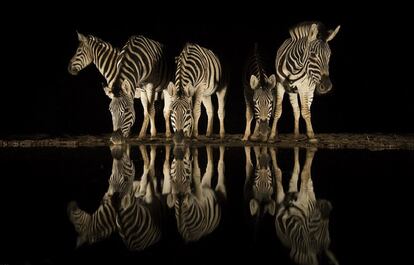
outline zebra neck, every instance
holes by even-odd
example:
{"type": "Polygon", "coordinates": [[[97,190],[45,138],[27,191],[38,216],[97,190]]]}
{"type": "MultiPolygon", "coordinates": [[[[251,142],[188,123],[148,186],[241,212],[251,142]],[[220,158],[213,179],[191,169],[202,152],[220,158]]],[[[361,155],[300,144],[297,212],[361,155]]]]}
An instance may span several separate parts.
{"type": "Polygon", "coordinates": [[[106,43],[102,41],[96,41],[91,44],[93,58],[93,62],[102,76],[104,76],[108,84],[110,84],[112,79],[115,77],[116,71],[116,60],[119,53],[117,49],[112,47],[109,43],[106,43]]]}

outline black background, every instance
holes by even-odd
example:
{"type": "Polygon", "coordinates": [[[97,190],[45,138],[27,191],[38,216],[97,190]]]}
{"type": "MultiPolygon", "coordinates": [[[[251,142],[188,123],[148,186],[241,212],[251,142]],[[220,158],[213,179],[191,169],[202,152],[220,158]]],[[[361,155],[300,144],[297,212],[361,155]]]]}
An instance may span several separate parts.
{"type": "MultiPolygon", "coordinates": [[[[228,133],[242,133],[245,125],[243,92],[241,86],[242,66],[254,42],[258,42],[273,70],[276,50],[288,36],[288,29],[297,23],[311,20],[322,21],[329,29],[341,24],[341,29],[330,45],[332,51],[330,70],[333,89],[328,95],[316,97],[312,106],[312,116],[315,132],[380,132],[405,133],[413,131],[413,115],[410,64],[411,58],[409,19],[402,5],[385,5],[365,6],[347,3],[324,4],[311,2],[283,4],[278,2],[237,4],[234,8],[221,6],[224,3],[171,3],[166,5],[161,2],[143,5],[139,3],[121,8],[121,3],[117,3],[112,7],[109,2],[106,9],[91,7],[87,9],[77,5],[56,7],[50,11],[17,13],[17,18],[4,21],[4,39],[3,70],[2,124],[1,137],[33,134],[68,135],[109,133],[112,129],[111,118],[108,110],[109,100],[102,91],[101,83],[105,80],[92,65],[73,77],[67,71],[67,66],[78,45],[76,30],[85,34],[92,34],[120,48],[132,34],[140,34],[162,42],[178,53],[188,40],[214,50],[230,73],[230,80],[226,105],[226,127],[228,133]]],[[[293,132],[293,117],[289,102],[285,98],[284,111],[279,128],[281,132],[293,132]]],[[[131,133],[137,135],[142,119],[140,102],[136,100],[137,121],[131,133]]],[[[157,121],[159,132],[164,132],[161,101],[158,106],[157,121]]],[[[205,130],[205,124],[201,121],[201,131],[205,130]]],[[[215,128],[218,133],[218,121],[216,117],[215,128]]],[[[302,133],[305,124],[301,121],[302,133]]]]}

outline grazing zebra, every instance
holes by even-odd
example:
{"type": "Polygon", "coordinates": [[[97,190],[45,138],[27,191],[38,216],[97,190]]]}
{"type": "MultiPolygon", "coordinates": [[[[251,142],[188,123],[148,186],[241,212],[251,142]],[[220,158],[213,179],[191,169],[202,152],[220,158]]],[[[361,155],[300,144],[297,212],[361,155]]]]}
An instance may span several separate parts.
{"type": "MultiPolygon", "coordinates": [[[[124,138],[129,136],[131,128],[135,120],[135,112],[133,102],[134,97],[136,93],[136,88],[139,88],[141,101],[144,111],[144,120],[139,134],[139,138],[145,137],[149,121],[151,124],[151,138],[156,135],[154,102],[158,93],[165,88],[170,77],[165,56],[165,47],[158,42],[141,36],[131,36],[121,51],[117,64],[117,73],[113,82],[109,84],[110,89],[114,95],[112,99],[109,107],[112,117],[114,133],[111,138],[112,143],[119,143],[123,142],[124,138]]],[[[167,136],[169,130],[167,126],[167,136]]]]}
{"type": "Polygon", "coordinates": [[[164,178],[164,188],[163,192],[167,195],[167,203],[169,208],[174,207],[178,230],[183,239],[187,242],[200,240],[198,239],[213,232],[219,224],[221,219],[221,200],[226,197],[226,192],[224,180],[224,146],[220,146],[220,156],[218,166],[218,181],[214,191],[211,186],[213,171],[213,149],[210,146],[206,147],[207,153],[207,161],[206,172],[201,180],[200,168],[198,162],[198,149],[193,149],[193,166],[190,157],[190,151],[188,147],[184,149],[180,147],[175,147],[173,160],[170,168],[165,168],[168,165],[164,164],[164,172],[166,174],[164,178]]]}
{"type": "Polygon", "coordinates": [[[273,197],[275,190],[275,182],[269,162],[270,158],[268,152],[267,147],[254,146],[254,151],[256,159],[256,167],[254,173],[254,177],[252,177],[253,168],[253,164],[251,160],[251,146],[245,146],[246,166],[245,195],[245,199],[249,201],[249,208],[252,216],[257,216],[259,220],[267,213],[273,216],[275,213],[275,209],[276,205],[273,197]]]}
{"type": "Polygon", "coordinates": [[[275,140],[277,136],[277,124],[282,112],[282,103],[285,92],[289,93],[289,98],[293,109],[294,121],[294,134],[295,138],[299,138],[299,117],[301,113],[306,123],[307,136],[310,142],[317,142],[314,133],[311,122],[311,107],[315,89],[317,93],[322,94],[329,92],[332,88],[332,84],[329,77],[329,63],[331,52],[328,42],[332,40],[340,29],[340,25],[334,30],[327,31],[322,23],[316,22],[305,22],[290,29],[290,38],[285,41],[278,50],[275,63],[277,78],[276,90],[277,100],[270,138],[271,142],[275,140]],[[300,98],[301,108],[299,108],[298,99],[298,93],[300,98]]]}
{"type": "Polygon", "coordinates": [[[206,109],[208,120],[206,136],[211,136],[213,129],[213,121],[214,111],[211,96],[215,92],[218,99],[218,115],[220,122],[220,138],[223,138],[225,134],[224,122],[225,112],[225,99],[227,88],[223,75],[222,67],[218,58],[211,50],[202,47],[196,44],[187,43],[176,60],[175,84],[170,82],[166,92],[164,92],[165,108],[167,111],[167,116],[171,116],[171,121],[174,132],[174,140],[177,144],[183,141],[183,136],[189,137],[192,136],[198,137],[198,123],[201,112],[201,102],[206,109]]]}
{"type": "Polygon", "coordinates": [[[267,141],[268,136],[270,129],[269,122],[274,110],[274,90],[276,83],[276,79],[274,74],[268,77],[265,70],[263,60],[259,54],[257,42],[253,51],[249,57],[246,64],[243,78],[244,94],[246,106],[246,126],[243,141],[247,141],[249,138],[254,141],[260,139],[263,141],[267,141]],[[255,121],[255,129],[253,135],[250,136],[251,132],[251,123],[254,117],[255,121]]]}
{"type": "MultiPolygon", "coordinates": [[[[118,55],[120,51],[116,48],[112,47],[112,45],[98,38],[91,35],[85,37],[82,33],[77,33],[79,42],[79,45],[74,56],[71,59],[68,66],[68,70],[70,74],[75,75],[90,64],[93,63],[99,71],[104,77],[107,84],[111,84],[115,78],[117,70],[116,65],[118,55]]],[[[114,96],[107,86],[103,86],[106,95],[111,98],[114,96]]]]}
{"type": "Polygon", "coordinates": [[[144,163],[143,168],[143,173],[140,181],[130,182],[129,191],[121,198],[121,202],[116,208],[116,224],[120,235],[123,241],[129,250],[138,251],[142,250],[158,242],[161,238],[161,228],[162,210],[161,195],[157,190],[154,167],[156,152],[156,146],[151,146],[150,159],[148,159],[147,151],[145,146],[141,145],[140,148],[142,159],[144,163]]]}
{"type": "Polygon", "coordinates": [[[329,201],[316,198],[311,177],[311,167],[316,149],[307,149],[306,154],[306,159],[301,174],[301,180],[299,192],[298,189],[298,178],[300,169],[299,160],[299,149],[297,146],[294,150],[294,167],[289,185],[289,192],[285,194],[282,183],[282,173],[276,162],[276,154],[275,150],[271,150],[273,164],[276,174],[276,180],[277,194],[276,198],[277,208],[275,222],[276,232],[280,240],[285,246],[290,248],[290,256],[296,263],[301,264],[318,265],[318,256],[323,252],[330,260],[332,264],[338,264],[334,254],[330,250],[329,217],[332,206],[329,201]]]}

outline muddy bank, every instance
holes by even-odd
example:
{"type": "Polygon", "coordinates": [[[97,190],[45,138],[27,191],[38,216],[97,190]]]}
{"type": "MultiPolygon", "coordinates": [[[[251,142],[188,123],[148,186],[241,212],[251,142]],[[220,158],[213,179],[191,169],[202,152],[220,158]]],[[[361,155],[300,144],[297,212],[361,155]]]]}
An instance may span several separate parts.
{"type": "MultiPolygon", "coordinates": [[[[282,134],[277,142],[273,143],[243,142],[239,133],[234,135],[227,135],[225,139],[221,139],[216,135],[210,138],[202,136],[198,139],[192,139],[191,144],[195,146],[202,146],[207,144],[214,145],[222,145],[230,147],[234,147],[248,145],[263,145],[283,147],[312,147],[332,149],[340,149],[338,148],[353,149],[386,150],[395,149],[414,150],[414,134],[401,135],[395,134],[317,134],[318,143],[309,143],[303,135],[299,140],[294,140],[292,134],[282,134]]],[[[4,139],[0,140],[0,147],[7,148],[55,147],[64,148],[89,147],[102,146],[109,145],[109,135],[92,136],[90,135],[53,138],[43,135],[44,136],[20,137],[15,137],[11,139],[4,139]]],[[[148,144],[161,145],[168,144],[172,144],[172,140],[164,138],[162,134],[153,138],[149,138],[141,140],[134,137],[128,140],[131,145],[148,144]]]]}

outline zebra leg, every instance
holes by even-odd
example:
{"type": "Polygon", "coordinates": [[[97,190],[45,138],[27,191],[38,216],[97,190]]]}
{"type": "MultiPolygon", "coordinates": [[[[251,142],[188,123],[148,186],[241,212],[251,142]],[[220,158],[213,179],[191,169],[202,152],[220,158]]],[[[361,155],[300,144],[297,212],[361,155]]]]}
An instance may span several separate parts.
{"type": "Polygon", "coordinates": [[[283,202],[285,195],[283,187],[282,178],[282,172],[280,168],[277,163],[276,148],[270,148],[270,152],[271,156],[273,169],[275,173],[276,185],[276,204],[279,205],[283,202]]]}
{"type": "Polygon", "coordinates": [[[214,107],[212,103],[211,96],[205,96],[207,97],[203,97],[202,102],[204,106],[206,109],[208,120],[206,133],[206,137],[210,137],[212,135],[213,129],[214,108],[214,107]]]}
{"type": "Polygon", "coordinates": [[[255,123],[255,128],[253,133],[250,138],[252,141],[256,141],[259,140],[258,133],[259,135],[259,122],[257,119],[255,123]]]}
{"type": "Polygon", "coordinates": [[[146,136],[146,132],[148,125],[149,121],[148,102],[148,98],[146,92],[143,90],[141,94],[141,101],[143,108],[144,114],[144,118],[141,129],[139,135],[139,139],[141,139],[145,137],[146,136]]]}
{"type": "Polygon", "coordinates": [[[297,192],[298,188],[297,186],[298,182],[298,178],[300,169],[299,154],[299,149],[298,147],[294,147],[294,165],[292,174],[290,179],[289,186],[289,192],[297,192]]]}
{"type": "Polygon", "coordinates": [[[294,120],[294,138],[297,139],[299,138],[299,126],[300,110],[298,102],[298,97],[297,93],[289,93],[289,97],[291,105],[293,110],[294,120]]]}
{"type": "Polygon", "coordinates": [[[224,161],[225,147],[221,145],[219,148],[219,152],[220,152],[219,156],[218,169],[217,167],[218,173],[218,181],[215,190],[216,192],[220,192],[225,198],[226,196],[225,177],[225,165],[224,161]]]}
{"type": "Polygon", "coordinates": [[[200,94],[196,94],[195,96],[195,100],[193,109],[194,121],[193,136],[197,138],[198,138],[199,135],[198,130],[198,124],[201,113],[201,101],[200,94]]]}
{"type": "Polygon", "coordinates": [[[150,133],[151,137],[155,137],[157,132],[156,133],[155,116],[155,90],[153,84],[149,83],[145,86],[145,90],[147,94],[148,105],[148,109],[150,122],[151,127],[150,129],[150,133]]]}
{"type": "Polygon", "coordinates": [[[219,92],[218,90],[216,93],[218,101],[218,115],[220,123],[220,137],[222,140],[225,136],[225,127],[224,123],[225,115],[225,101],[227,89],[227,86],[222,87],[219,92]]]}
{"type": "Polygon", "coordinates": [[[299,93],[301,104],[301,112],[302,116],[306,123],[307,135],[309,142],[314,143],[318,141],[315,137],[311,121],[311,112],[309,106],[309,100],[307,91],[302,91],[304,90],[299,89],[299,93]]]}
{"type": "Polygon", "coordinates": [[[282,112],[282,105],[283,99],[285,92],[285,90],[281,83],[277,83],[277,89],[276,94],[277,92],[276,99],[277,99],[276,102],[274,118],[272,126],[271,133],[269,137],[269,141],[273,142],[274,141],[277,139],[277,124],[279,119],[280,119],[282,112]]]}
{"type": "Polygon", "coordinates": [[[162,188],[162,193],[163,195],[171,193],[171,185],[170,166],[170,152],[171,148],[170,145],[166,145],[165,148],[165,157],[163,167],[163,172],[164,178],[162,188]]]}
{"type": "Polygon", "coordinates": [[[316,149],[308,148],[306,151],[306,159],[301,174],[301,181],[300,194],[302,194],[308,198],[308,200],[312,200],[315,201],[316,199],[314,192],[312,179],[311,178],[311,168],[316,149]]]}
{"type": "Polygon", "coordinates": [[[201,175],[198,158],[198,149],[195,147],[192,152],[193,156],[193,171],[192,178],[194,186],[194,191],[195,195],[197,198],[201,198],[202,194],[200,181],[201,175]]]}
{"type": "Polygon", "coordinates": [[[155,175],[155,167],[156,151],[156,147],[155,145],[151,145],[150,148],[150,156],[149,173],[151,178],[151,182],[153,186],[154,190],[157,190],[157,181],[155,175]]]}
{"type": "Polygon", "coordinates": [[[245,155],[245,170],[246,178],[245,185],[247,184],[251,177],[253,169],[253,165],[251,159],[251,148],[250,146],[246,146],[244,147],[245,155]]]}
{"type": "Polygon", "coordinates": [[[170,118],[171,109],[170,111],[171,99],[171,97],[165,88],[164,90],[163,90],[164,100],[164,107],[163,111],[165,122],[165,126],[166,130],[165,135],[168,139],[169,138],[171,137],[170,118]]]}
{"type": "Polygon", "coordinates": [[[138,194],[137,193],[138,197],[142,197],[145,195],[148,182],[148,175],[150,168],[150,162],[147,153],[146,146],[144,145],[140,145],[139,147],[143,162],[143,171],[140,182],[140,186],[138,194]]]}
{"type": "Polygon", "coordinates": [[[251,122],[253,118],[252,110],[250,106],[246,103],[246,126],[244,135],[242,139],[242,141],[246,141],[248,140],[251,133],[251,122]]]}
{"type": "Polygon", "coordinates": [[[207,161],[206,169],[201,182],[201,187],[204,188],[211,188],[211,182],[214,168],[213,167],[213,150],[211,146],[210,145],[206,145],[207,161]]]}

